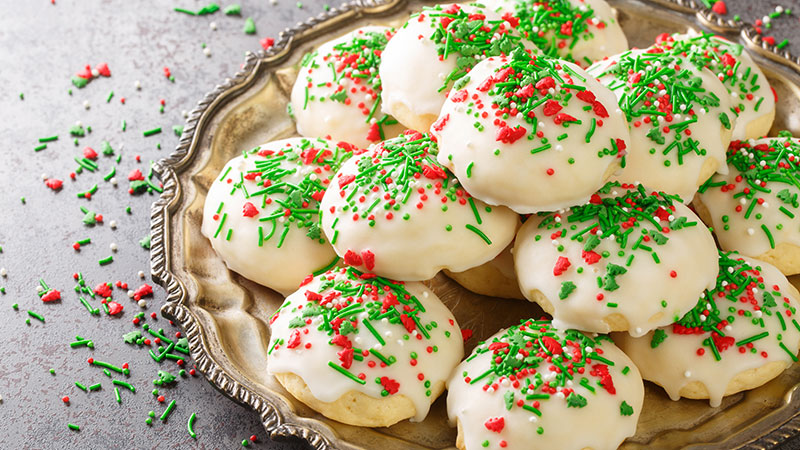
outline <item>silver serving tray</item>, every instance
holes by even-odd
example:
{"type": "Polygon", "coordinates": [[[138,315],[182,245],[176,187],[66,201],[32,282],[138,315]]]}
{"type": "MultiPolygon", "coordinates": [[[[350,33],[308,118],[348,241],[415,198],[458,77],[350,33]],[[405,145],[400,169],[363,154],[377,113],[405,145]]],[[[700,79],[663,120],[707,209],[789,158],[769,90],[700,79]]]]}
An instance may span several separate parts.
{"type": "MultiPolygon", "coordinates": [[[[266,52],[248,53],[241,71],[214,88],[192,111],[176,151],[154,167],[164,184],[164,191],[152,207],[151,274],[169,293],[161,312],[184,328],[197,369],[221,392],[258,412],[271,438],[301,437],[318,449],[341,448],[345,449],[378,448],[385,450],[419,448],[450,448],[455,443],[455,431],[447,425],[443,398],[437,400],[427,420],[416,425],[406,421],[389,428],[374,429],[354,427],[330,421],[293,399],[266,372],[266,348],[269,340],[268,317],[282,302],[282,297],[227,270],[200,231],[203,202],[212,179],[230,158],[257,144],[297,133],[285,110],[298,61],[312,47],[359,26],[382,23],[401,24],[408,13],[426,4],[421,0],[355,0],[283,31],[274,47],[266,52]]],[[[796,392],[800,378],[800,364],[795,364],[781,376],[755,391],[727,397],[719,408],[710,408],[706,402],[686,400],[671,402],[660,388],[647,384],[645,402],[637,434],[624,443],[622,448],[770,448],[800,432],[800,396],[796,392]]],[[[775,130],[787,129],[800,136],[800,117],[793,114],[800,105],[800,60],[761,41],[753,28],[720,18],[688,0],[611,0],[632,46],[647,46],[660,32],[681,32],[690,27],[720,33],[749,47],[779,96],[775,130]]],[[[468,347],[521,318],[538,317],[542,310],[527,302],[475,296],[440,274],[430,284],[450,307],[463,327],[476,331],[468,347]]]]}

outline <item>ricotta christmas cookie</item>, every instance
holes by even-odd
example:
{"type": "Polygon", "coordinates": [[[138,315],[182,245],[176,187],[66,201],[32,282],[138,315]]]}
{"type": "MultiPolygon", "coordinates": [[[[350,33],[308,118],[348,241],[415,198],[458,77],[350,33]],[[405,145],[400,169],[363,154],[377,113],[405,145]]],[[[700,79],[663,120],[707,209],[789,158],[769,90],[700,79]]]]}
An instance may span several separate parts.
{"type": "Polygon", "coordinates": [[[321,232],[319,224],[319,203],[332,177],[342,162],[360,150],[344,143],[337,144],[321,139],[292,138],[268,143],[247,151],[227,163],[209,189],[204,206],[202,232],[230,269],[256,282],[285,294],[294,291],[307,274],[324,268],[337,260],[336,254],[321,232]]]}
{"type": "Polygon", "coordinates": [[[727,89],[712,72],[677,51],[671,52],[658,46],[645,50],[633,50],[596,63],[588,68],[588,72],[612,90],[618,98],[619,106],[627,117],[632,132],[624,169],[618,179],[625,182],[640,182],[649,188],[677,195],[687,202],[691,200],[698,187],[718,170],[725,172],[724,157],[736,119],[727,89]]]}
{"type": "Polygon", "coordinates": [[[525,39],[531,42],[548,55],[569,61],[585,67],[600,59],[628,50],[627,40],[616,18],[616,11],[604,0],[491,0],[486,3],[488,9],[504,14],[510,14],[519,21],[518,29],[525,39]]]}
{"type": "Polygon", "coordinates": [[[478,345],[471,355],[456,368],[448,384],[447,408],[450,421],[458,427],[457,447],[462,450],[499,449],[536,449],[593,450],[615,449],[628,437],[634,435],[643,403],[644,389],[641,375],[630,359],[605,336],[589,337],[576,330],[558,331],[546,320],[528,320],[500,332],[478,345]]]}
{"type": "Polygon", "coordinates": [[[735,251],[773,264],[785,274],[790,275],[800,273],[800,206],[798,182],[800,178],[800,140],[788,136],[746,141],[734,141],[728,150],[727,160],[729,171],[727,175],[715,175],[701,186],[694,204],[699,214],[714,230],[722,249],[735,251]]]}
{"type": "Polygon", "coordinates": [[[695,399],[709,399],[712,407],[719,406],[724,396],[758,387],[776,377],[797,360],[796,355],[800,346],[800,325],[795,318],[798,306],[798,292],[775,267],[757,260],[721,252],[719,259],[719,274],[715,288],[706,292],[699,300],[695,308],[674,324],[657,329],[640,338],[632,338],[626,335],[615,336],[614,340],[633,360],[640,369],[644,378],[662,386],[673,401],[683,397],[695,399]]]}
{"type": "Polygon", "coordinates": [[[633,336],[641,336],[653,329],[673,323],[690,310],[704,290],[714,287],[716,277],[717,248],[710,232],[690,209],[673,196],[662,193],[647,192],[643,186],[610,183],[586,204],[561,211],[531,216],[521,228],[516,238],[514,251],[515,265],[522,293],[553,316],[555,326],[564,329],[573,328],[593,332],[627,331],[633,336]]]}
{"type": "Polygon", "coordinates": [[[393,116],[409,128],[426,131],[436,119],[449,90],[454,87],[458,90],[469,78],[468,73],[479,61],[488,57],[508,54],[521,42],[521,36],[515,29],[517,20],[505,21],[499,15],[476,3],[440,5],[423,8],[421,12],[414,14],[389,42],[381,60],[379,72],[383,85],[383,111],[393,116]]]}
{"type": "Polygon", "coordinates": [[[662,34],[657,39],[658,45],[671,51],[680,51],[699,64],[707,68],[716,75],[728,90],[732,104],[732,113],[737,117],[731,139],[738,140],[765,136],[769,131],[775,116],[775,97],[766,77],[742,45],[727,40],[722,37],[707,33],[698,34],[692,33],[688,35],[674,35],[662,34]]]}
{"type": "Polygon", "coordinates": [[[343,164],[322,200],[322,227],[335,250],[347,263],[393,279],[412,281],[428,280],[444,268],[457,272],[480,265],[496,257],[513,239],[519,222],[519,217],[507,208],[490,206],[470,196],[459,183],[457,179],[436,161],[437,146],[430,136],[407,130],[402,136],[382,142],[343,164]]]}
{"type": "Polygon", "coordinates": [[[514,242],[504,249],[499,255],[490,261],[481,265],[462,272],[452,272],[448,270],[444,271],[446,275],[468,290],[481,295],[504,298],[525,299],[520,291],[515,271],[512,251],[514,242]]]}
{"type": "Polygon", "coordinates": [[[443,392],[446,381],[464,354],[462,335],[452,314],[432,291],[420,283],[402,283],[364,273],[350,267],[334,269],[319,276],[308,276],[298,291],[290,295],[271,319],[271,335],[268,353],[268,371],[296,398],[327,417],[351,425],[376,427],[389,426],[402,420],[420,421],[425,418],[433,401],[443,392]]]}
{"type": "Polygon", "coordinates": [[[509,57],[494,57],[479,63],[470,73],[470,79],[462,88],[451,91],[438,119],[431,128],[439,143],[438,162],[452,170],[469,194],[493,205],[504,205],[521,214],[549,211],[585,202],[618,169],[630,138],[625,117],[617,106],[615,95],[574,64],[544,56],[533,56],[519,48],[509,57]]]}
{"type": "Polygon", "coordinates": [[[378,68],[382,53],[394,33],[392,28],[368,25],[324,44],[303,58],[298,76],[291,94],[291,109],[297,124],[298,132],[305,136],[330,136],[336,140],[341,140],[363,147],[398,133],[403,129],[395,119],[381,112],[380,108],[382,92],[378,68]]]}

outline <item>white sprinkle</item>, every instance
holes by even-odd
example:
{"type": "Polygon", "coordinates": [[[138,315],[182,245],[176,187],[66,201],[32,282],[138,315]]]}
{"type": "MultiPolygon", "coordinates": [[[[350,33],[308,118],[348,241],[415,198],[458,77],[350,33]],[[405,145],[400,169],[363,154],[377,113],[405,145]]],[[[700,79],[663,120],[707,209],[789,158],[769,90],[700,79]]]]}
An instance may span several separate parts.
{"type": "Polygon", "coordinates": [[[142,88],[140,81],[136,80],[134,83],[134,85],[135,89],[140,90],[141,90],[141,86],[142,88]]]}
{"type": "Polygon", "coordinates": [[[5,268],[0,268],[0,276],[5,277],[7,277],[7,269],[5,268]]]}
{"type": "Polygon", "coordinates": [[[138,301],[138,306],[141,308],[145,308],[147,307],[147,303],[146,300],[142,299],[138,301]]]}
{"type": "Polygon", "coordinates": [[[138,270],[138,274],[137,274],[139,278],[143,279],[145,278],[145,274],[144,272],[140,270],[139,272],[138,270]]]}
{"type": "Polygon", "coordinates": [[[210,22],[209,25],[210,29],[213,30],[217,30],[217,26],[216,22],[210,22]]]}
{"type": "Polygon", "coordinates": [[[750,235],[750,236],[754,235],[754,229],[752,228],[748,228],[747,231],[748,235],[750,235]]]}
{"type": "Polygon", "coordinates": [[[642,329],[641,327],[637,327],[636,326],[635,331],[637,335],[641,335],[643,330],[642,329]]]}
{"type": "Polygon", "coordinates": [[[84,108],[88,110],[89,108],[90,110],[90,104],[88,100],[85,100],[83,103],[84,108]]]}
{"type": "Polygon", "coordinates": [[[109,246],[111,250],[111,251],[116,252],[118,249],[118,247],[116,243],[111,243],[109,246]]]}
{"type": "Polygon", "coordinates": [[[684,376],[687,378],[690,378],[692,374],[690,374],[692,373],[688,370],[684,372],[684,376]]]}
{"type": "Polygon", "coordinates": [[[112,229],[116,229],[117,227],[117,222],[115,220],[111,220],[113,221],[110,221],[109,225],[111,228],[112,229]]]}
{"type": "Polygon", "coordinates": [[[97,77],[100,75],[99,71],[96,69],[92,69],[91,72],[92,77],[96,78],[97,77]]]}
{"type": "Polygon", "coordinates": [[[564,399],[565,397],[564,393],[562,392],[557,392],[555,395],[556,397],[560,399],[564,399]]]}
{"type": "Polygon", "coordinates": [[[37,292],[42,292],[44,290],[42,286],[37,286],[36,288],[37,292]]]}
{"type": "Polygon", "coordinates": [[[112,177],[110,181],[110,183],[114,186],[118,185],[117,184],[117,181],[115,177],[112,177]]]}
{"type": "Polygon", "coordinates": [[[188,118],[189,114],[187,110],[182,110],[182,112],[181,113],[184,118],[188,118]]]}
{"type": "Polygon", "coordinates": [[[429,297],[429,293],[426,291],[424,291],[422,295],[423,298],[427,298],[429,297]]]}
{"type": "Polygon", "coordinates": [[[128,289],[127,294],[129,298],[133,298],[134,296],[135,295],[133,290],[129,290],[128,289]]]}
{"type": "Polygon", "coordinates": [[[536,423],[538,421],[538,417],[534,415],[530,415],[528,420],[532,423],[536,423]]]}
{"type": "Polygon", "coordinates": [[[775,8],[775,12],[780,13],[782,13],[784,10],[782,6],[776,6],[775,8]]]}
{"type": "Polygon", "coordinates": [[[210,48],[207,47],[203,49],[203,53],[208,57],[212,56],[211,55],[211,51],[210,48]]]}
{"type": "Polygon", "coordinates": [[[47,180],[49,177],[46,173],[42,173],[41,175],[41,179],[43,180],[47,180]]]}

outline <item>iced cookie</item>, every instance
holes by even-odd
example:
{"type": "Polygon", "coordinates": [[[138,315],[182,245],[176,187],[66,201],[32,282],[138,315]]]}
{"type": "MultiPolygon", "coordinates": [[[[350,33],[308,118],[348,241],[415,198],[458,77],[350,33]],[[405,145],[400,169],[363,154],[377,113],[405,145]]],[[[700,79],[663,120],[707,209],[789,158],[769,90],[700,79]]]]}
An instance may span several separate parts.
{"type": "Polygon", "coordinates": [[[732,112],[737,118],[732,134],[732,139],[737,140],[758,138],[766,135],[769,131],[775,116],[775,96],[764,74],[741,44],[734,43],[722,37],[707,33],[699,34],[693,33],[688,35],[660,35],[657,40],[658,44],[666,49],[680,51],[715,74],[728,90],[732,104],[732,112]]]}
{"type": "Polygon", "coordinates": [[[644,378],[662,386],[674,401],[682,397],[697,399],[709,399],[712,407],[719,406],[723,397],[760,386],[776,377],[797,360],[796,355],[800,346],[800,325],[795,318],[798,306],[798,292],[775,267],[757,260],[720,252],[719,273],[715,288],[705,292],[692,310],[679,321],[669,326],[659,328],[640,338],[633,338],[624,334],[614,336],[614,340],[627,353],[640,369],[644,378]]]}
{"type": "Polygon", "coordinates": [[[633,50],[596,63],[588,68],[588,72],[613,91],[618,98],[619,106],[626,116],[630,126],[631,139],[623,170],[617,179],[629,183],[640,182],[649,188],[680,196],[684,201],[689,202],[699,186],[718,170],[725,172],[724,157],[736,119],[728,91],[715,74],[678,51],[668,51],[660,47],[652,47],[646,50],[633,50]]]}
{"type": "Polygon", "coordinates": [[[368,25],[326,43],[304,57],[301,63],[299,73],[291,94],[291,109],[297,124],[298,133],[310,137],[329,136],[334,140],[342,140],[362,147],[395,135],[404,129],[395,119],[383,113],[380,108],[382,92],[378,69],[383,51],[394,33],[392,28],[368,25]]]}
{"type": "Polygon", "coordinates": [[[509,13],[519,21],[518,29],[525,39],[530,41],[546,54],[575,63],[584,68],[597,60],[628,50],[627,40],[616,18],[616,11],[604,0],[491,0],[486,3],[488,9],[504,14],[509,13]]]}
{"type": "Polygon", "coordinates": [[[343,143],[337,144],[321,139],[291,138],[265,144],[243,153],[226,164],[209,189],[204,206],[202,232],[230,269],[256,282],[285,294],[294,291],[307,274],[324,268],[337,260],[336,254],[320,230],[319,221],[319,203],[332,177],[341,163],[353,154],[354,147],[343,143]]]}
{"type": "Polygon", "coordinates": [[[521,36],[514,28],[517,20],[505,21],[497,14],[476,3],[440,5],[423,8],[421,12],[415,13],[390,41],[382,57],[379,71],[383,86],[383,111],[393,116],[408,128],[427,131],[438,115],[448,91],[453,87],[458,88],[469,79],[468,73],[479,61],[488,57],[508,54],[521,42],[521,36]]]}
{"type": "Polygon", "coordinates": [[[500,449],[533,449],[596,450],[615,449],[628,437],[634,435],[643,403],[644,387],[639,371],[629,358],[605,336],[589,337],[576,330],[561,331],[552,327],[549,321],[528,320],[499,332],[476,347],[471,356],[458,366],[448,384],[447,408],[450,421],[458,427],[457,447],[461,450],[500,449]]]}
{"type": "Polygon", "coordinates": [[[444,271],[446,275],[468,290],[477,294],[494,297],[521,299],[526,299],[520,291],[515,271],[512,252],[513,242],[496,257],[490,261],[481,265],[462,272],[452,272],[448,270],[444,271]]]}
{"type": "Polygon", "coordinates": [[[433,401],[443,392],[446,381],[464,354],[461,332],[451,313],[431,290],[420,283],[402,283],[366,274],[350,267],[335,269],[318,276],[309,276],[297,292],[291,294],[271,318],[271,335],[268,353],[268,370],[296,398],[327,417],[351,425],[376,427],[389,426],[401,420],[421,421],[425,418],[433,401]]]}
{"type": "Polygon", "coordinates": [[[771,263],[788,275],[800,273],[800,192],[800,169],[800,140],[789,137],[777,137],[748,141],[734,141],[728,150],[727,160],[729,172],[725,175],[716,174],[700,188],[694,204],[699,214],[714,230],[722,249],[735,251],[771,263]]]}
{"type": "Polygon", "coordinates": [[[556,212],[534,215],[527,220],[517,235],[514,252],[516,270],[522,292],[529,300],[537,302],[545,311],[553,315],[555,327],[564,329],[573,328],[593,332],[627,331],[634,336],[640,336],[655,328],[673,323],[693,308],[703,291],[714,286],[716,278],[717,248],[710,232],[690,209],[674,197],[661,193],[647,192],[644,187],[609,183],[600,193],[592,197],[589,203],[556,212]]]}
{"type": "Polygon", "coordinates": [[[322,200],[322,227],[337,253],[349,264],[394,279],[412,281],[428,280],[444,268],[458,272],[480,265],[494,258],[512,241],[519,222],[519,217],[507,208],[490,206],[472,197],[462,188],[457,179],[436,161],[437,145],[429,136],[407,130],[403,135],[383,142],[343,164],[322,200]]]}
{"type": "Polygon", "coordinates": [[[519,48],[508,57],[493,57],[480,63],[470,72],[469,81],[461,88],[451,90],[438,118],[431,128],[439,143],[439,162],[452,170],[466,190],[473,196],[493,205],[504,205],[521,214],[549,211],[586,202],[619,167],[630,137],[625,117],[617,106],[614,94],[574,64],[545,56],[532,55],[519,48]]]}

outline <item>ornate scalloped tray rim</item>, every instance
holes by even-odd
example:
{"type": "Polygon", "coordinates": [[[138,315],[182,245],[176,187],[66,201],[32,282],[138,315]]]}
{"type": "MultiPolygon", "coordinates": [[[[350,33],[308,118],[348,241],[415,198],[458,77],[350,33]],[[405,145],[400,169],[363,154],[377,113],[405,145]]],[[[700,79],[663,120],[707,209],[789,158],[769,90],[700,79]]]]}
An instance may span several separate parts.
{"type": "MultiPolygon", "coordinates": [[[[335,433],[326,425],[323,433],[293,422],[293,417],[283,417],[274,406],[248,386],[236,380],[209,353],[207,340],[196,316],[186,305],[186,289],[182,282],[173,274],[169,251],[170,228],[168,218],[182,196],[178,174],[191,160],[198,145],[199,136],[213,112],[245,90],[261,70],[280,64],[294,48],[326,31],[340,22],[368,17],[379,17],[406,4],[410,0],[352,0],[282,31],[274,46],[265,51],[247,52],[241,70],[206,94],[191,112],[178,145],[173,154],[154,163],[154,170],[164,184],[164,191],[151,208],[151,275],[167,292],[166,304],[160,309],[163,314],[177,323],[184,329],[196,367],[215,387],[227,396],[259,413],[262,423],[272,439],[296,437],[306,440],[312,447],[320,450],[334,448],[335,433]]],[[[763,40],[753,26],[721,17],[692,0],[639,0],[688,14],[694,14],[700,23],[717,32],[741,34],[742,39],[755,51],[766,57],[787,65],[800,73],[800,58],[763,40]]],[[[800,432],[800,410],[795,415],[759,438],[739,447],[745,449],[762,449],[774,447],[800,432]]]]}

